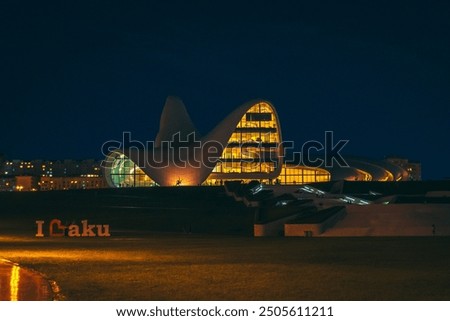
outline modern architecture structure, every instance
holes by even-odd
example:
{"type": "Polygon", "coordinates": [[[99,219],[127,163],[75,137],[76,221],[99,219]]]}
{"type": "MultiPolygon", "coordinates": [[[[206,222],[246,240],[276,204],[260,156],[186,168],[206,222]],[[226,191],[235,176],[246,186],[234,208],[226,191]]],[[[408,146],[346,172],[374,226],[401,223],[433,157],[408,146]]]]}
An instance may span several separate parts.
{"type": "Polygon", "coordinates": [[[386,158],[386,161],[390,163],[400,167],[404,169],[408,172],[409,178],[410,180],[419,181],[423,178],[420,177],[422,176],[421,171],[421,164],[419,161],[415,160],[410,160],[402,157],[390,156],[386,158]]]}
{"type": "Polygon", "coordinates": [[[246,181],[257,180],[266,184],[294,185],[335,180],[384,181],[409,180],[408,171],[395,163],[383,161],[376,161],[359,158],[346,159],[349,166],[343,167],[335,165],[331,167],[311,167],[294,162],[285,162],[281,126],[275,107],[267,100],[256,100],[245,103],[232,112],[206,135],[201,136],[195,127],[182,101],[175,97],[168,97],[162,112],[159,131],[152,146],[125,146],[110,153],[103,164],[106,180],[111,187],[130,187],[192,185],[221,185],[226,181],[237,180],[246,181]]]}

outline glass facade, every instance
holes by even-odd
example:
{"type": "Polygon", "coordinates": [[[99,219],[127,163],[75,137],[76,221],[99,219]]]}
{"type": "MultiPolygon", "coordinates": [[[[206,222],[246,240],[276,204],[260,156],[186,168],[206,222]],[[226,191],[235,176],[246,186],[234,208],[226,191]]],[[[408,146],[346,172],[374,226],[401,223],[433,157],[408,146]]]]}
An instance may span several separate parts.
{"type": "Polygon", "coordinates": [[[137,165],[124,155],[119,152],[114,152],[108,157],[107,161],[108,165],[106,173],[106,178],[110,186],[119,187],[148,187],[157,185],[153,180],[142,171],[137,165]]]}
{"type": "Polygon", "coordinates": [[[284,185],[291,185],[306,184],[316,182],[321,182],[330,181],[330,173],[324,169],[318,168],[313,168],[304,166],[284,164],[280,174],[277,179],[277,183],[284,185]]]}
{"type": "Polygon", "coordinates": [[[268,179],[274,176],[279,169],[280,150],[279,146],[280,142],[280,130],[274,109],[268,103],[262,102],[251,106],[243,116],[236,127],[229,140],[224,150],[220,159],[205,183],[214,185],[223,182],[223,180],[250,178],[251,174],[258,174],[253,178],[268,179]]]}

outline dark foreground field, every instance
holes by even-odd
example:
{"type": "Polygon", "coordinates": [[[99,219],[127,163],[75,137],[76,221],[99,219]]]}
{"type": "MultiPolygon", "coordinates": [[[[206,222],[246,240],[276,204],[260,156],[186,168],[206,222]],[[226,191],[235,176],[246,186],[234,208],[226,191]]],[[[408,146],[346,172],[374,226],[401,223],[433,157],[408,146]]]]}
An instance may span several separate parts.
{"type": "Polygon", "coordinates": [[[450,238],[256,238],[244,236],[219,236],[188,234],[138,234],[124,237],[96,238],[38,238],[22,233],[13,233],[7,228],[9,223],[2,220],[0,231],[0,256],[39,271],[58,283],[67,300],[450,300],[450,238]]]}
{"type": "Polygon", "coordinates": [[[27,229],[30,234],[36,229],[35,220],[44,220],[48,223],[55,218],[60,219],[63,223],[88,219],[91,224],[109,224],[112,230],[132,230],[137,231],[180,232],[190,230],[195,233],[231,234],[238,235],[252,235],[255,209],[248,208],[243,204],[226,195],[223,187],[198,187],[172,187],[76,190],[14,193],[10,192],[0,192],[0,220],[14,218],[21,219],[23,223],[23,229],[27,229]]]}
{"type": "Polygon", "coordinates": [[[450,300],[450,237],[384,238],[252,238],[254,210],[226,196],[222,187],[193,187],[189,188],[117,189],[28,193],[0,193],[0,258],[5,258],[41,272],[60,286],[63,295],[69,300],[450,300]],[[48,234],[48,224],[52,218],[58,218],[64,223],[89,219],[89,223],[110,224],[112,236],[107,238],[96,237],[82,238],[36,238],[36,220],[45,220],[44,234],[48,234]]]}

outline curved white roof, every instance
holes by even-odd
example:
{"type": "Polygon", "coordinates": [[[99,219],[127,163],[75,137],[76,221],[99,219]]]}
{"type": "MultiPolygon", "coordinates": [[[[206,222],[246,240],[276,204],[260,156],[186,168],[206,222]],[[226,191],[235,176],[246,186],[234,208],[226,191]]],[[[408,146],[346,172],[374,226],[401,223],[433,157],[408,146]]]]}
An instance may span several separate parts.
{"type": "Polygon", "coordinates": [[[214,168],[235,129],[242,118],[251,107],[259,103],[264,103],[270,106],[275,116],[281,142],[281,133],[280,124],[274,106],[266,100],[253,100],[238,107],[224,119],[207,134],[201,137],[195,127],[182,101],[175,97],[168,97],[163,110],[160,123],[160,128],[155,141],[154,148],[144,151],[133,148],[124,153],[158,184],[164,186],[174,186],[179,181],[184,185],[199,185],[204,182],[214,168]],[[189,137],[197,141],[186,143],[183,148],[178,149],[168,148],[168,144],[173,141],[174,135],[179,135],[181,140],[187,142],[189,137]]]}

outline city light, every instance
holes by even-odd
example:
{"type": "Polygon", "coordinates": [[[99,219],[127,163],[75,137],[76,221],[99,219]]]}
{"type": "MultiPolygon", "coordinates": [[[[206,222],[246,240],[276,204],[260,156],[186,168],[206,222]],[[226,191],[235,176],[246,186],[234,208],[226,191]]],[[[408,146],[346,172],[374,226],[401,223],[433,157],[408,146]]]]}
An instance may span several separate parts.
{"type": "Polygon", "coordinates": [[[18,297],[20,278],[20,267],[16,265],[13,265],[11,269],[10,286],[10,301],[18,301],[19,297],[18,297]]]}

